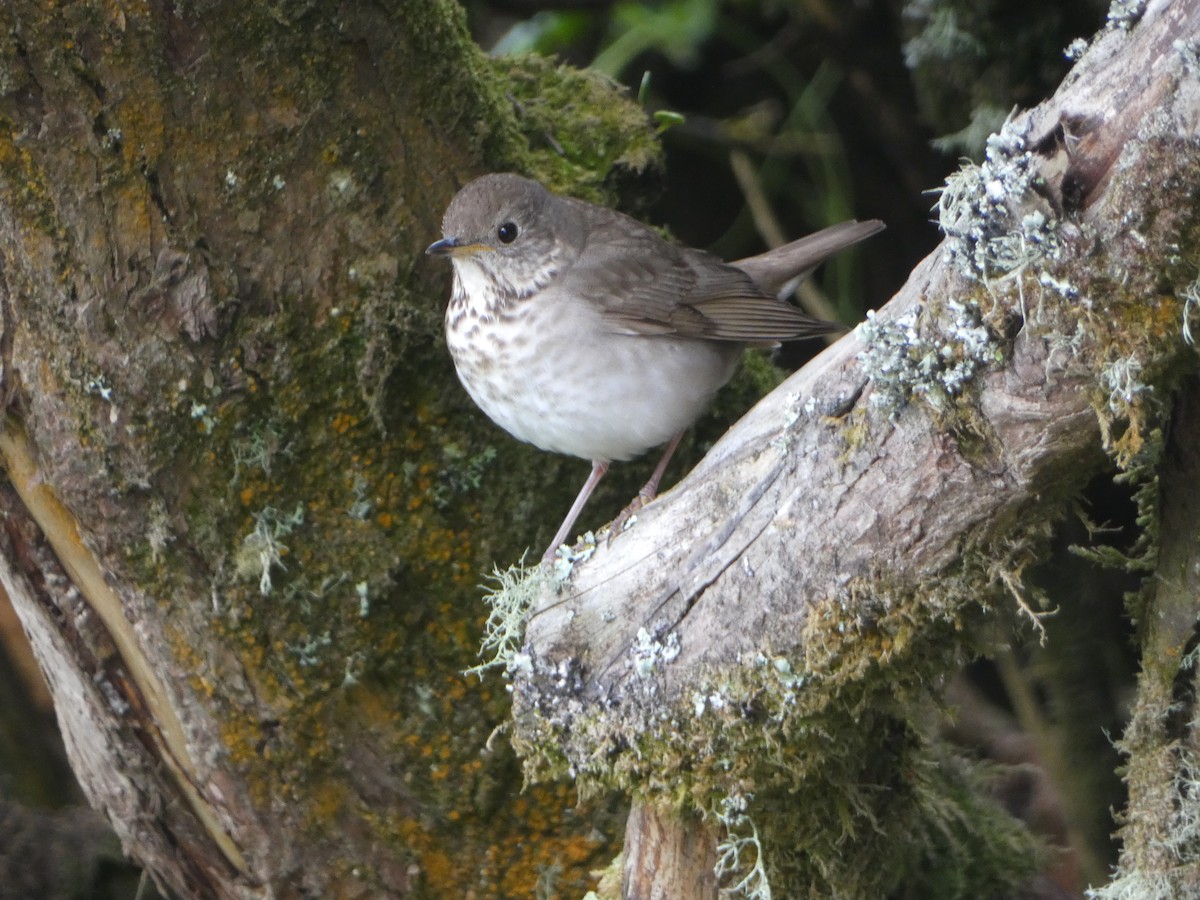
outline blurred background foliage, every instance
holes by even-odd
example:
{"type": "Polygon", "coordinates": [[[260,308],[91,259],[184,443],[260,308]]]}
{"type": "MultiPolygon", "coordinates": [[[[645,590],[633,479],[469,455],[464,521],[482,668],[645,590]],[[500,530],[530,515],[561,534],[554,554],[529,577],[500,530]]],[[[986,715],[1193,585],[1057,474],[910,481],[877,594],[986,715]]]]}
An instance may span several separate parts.
{"type": "Polygon", "coordinates": [[[1070,66],[1063,48],[1103,25],[1105,4],[1096,0],[1064,0],[1058,4],[992,0],[925,0],[836,3],[822,0],[677,0],[655,3],[564,0],[554,5],[523,0],[477,0],[466,5],[477,41],[493,55],[539,53],[600,71],[627,87],[661,123],[668,164],[662,195],[650,217],[667,225],[680,240],[734,259],[848,217],[883,219],[890,226],[887,235],[829,265],[819,281],[845,321],[853,323],[892,294],[912,266],[939,240],[930,215],[934,190],[963,157],[979,157],[986,137],[1015,106],[1032,106],[1054,89],[1070,66]]]}
{"type": "MultiPolygon", "coordinates": [[[[819,272],[815,282],[840,319],[851,324],[888,299],[940,238],[930,216],[937,188],[963,158],[979,158],[986,137],[1014,107],[1029,107],[1052,93],[1071,65],[1064,48],[1102,27],[1107,4],[1098,0],[899,0],[840,2],[829,0],[672,0],[654,3],[601,0],[469,0],[466,5],[475,40],[492,55],[535,53],[601,71],[630,91],[658,123],[668,162],[659,190],[632,210],[669,229],[680,240],[730,258],[745,256],[845,218],[881,218],[889,230],[819,272]]],[[[971,755],[994,762],[994,791],[1060,850],[1047,856],[1044,897],[1078,897],[1086,885],[1102,883],[1115,856],[1113,811],[1125,805],[1112,740],[1119,737],[1133,690],[1136,656],[1123,596],[1138,583],[1070,552],[1072,547],[1132,549],[1138,532],[1128,490],[1102,476],[1079,501],[1080,516],[1062,523],[1048,559],[1032,577],[1056,614],[1047,619],[1045,644],[1016,615],[998,611],[994,656],[978,661],[947,686],[945,706],[933,726],[971,755]]],[[[30,700],[9,699],[0,708],[0,805],[11,799],[44,816],[78,801],[54,741],[51,717],[12,622],[0,632],[0,684],[23,685],[30,700]],[[48,772],[29,773],[30,746],[48,772]]],[[[704,424],[667,479],[673,480],[729,422],[727,413],[704,424]]],[[[800,346],[778,360],[787,369],[802,364],[815,348],[800,346]]],[[[757,384],[731,391],[737,412],[751,403],[757,384]]],[[[629,492],[618,478],[610,489],[614,513],[629,492]]],[[[639,468],[628,479],[636,487],[645,476],[639,468]]],[[[0,882],[0,898],[16,897],[0,882]]]]}

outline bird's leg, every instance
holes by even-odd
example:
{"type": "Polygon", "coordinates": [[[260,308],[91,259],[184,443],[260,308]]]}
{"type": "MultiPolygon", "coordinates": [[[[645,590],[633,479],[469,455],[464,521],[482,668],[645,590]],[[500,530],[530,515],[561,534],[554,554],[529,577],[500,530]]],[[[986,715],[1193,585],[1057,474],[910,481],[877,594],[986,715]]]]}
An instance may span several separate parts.
{"type": "Polygon", "coordinates": [[[638,494],[610,525],[609,542],[619,533],[632,515],[655,498],[660,484],[666,469],[685,432],[680,431],[671,438],[650,479],[641,489],[638,494]]]}
{"type": "Polygon", "coordinates": [[[543,562],[552,562],[559,546],[565,542],[571,529],[581,512],[594,489],[609,468],[609,462],[593,460],[591,473],[581,489],[577,497],[549,547],[543,556],[543,562]]]}
{"type": "Polygon", "coordinates": [[[685,432],[681,430],[672,437],[667,446],[650,479],[639,492],[638,497],[635,501],[639,507],[648,503],[656,497],[658,489],[666,469],[685,432]]]}

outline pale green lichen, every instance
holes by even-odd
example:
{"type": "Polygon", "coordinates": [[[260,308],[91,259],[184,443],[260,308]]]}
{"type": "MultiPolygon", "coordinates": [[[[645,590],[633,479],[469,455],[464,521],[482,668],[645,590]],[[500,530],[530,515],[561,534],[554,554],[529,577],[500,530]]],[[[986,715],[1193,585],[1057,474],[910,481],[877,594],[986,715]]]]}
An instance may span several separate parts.
{"type": "Polygon", "coordinates": [[[260,424],[253,429],[247,438],[235,441],[232,446],[233,460],[233,473],[232,480],[234,484],[238,483],[247,471],[256,471],[269,478],[272,472],[272,465],[278,455],[288,453],[282,444],[280,435],[273,426],[260,424]]]}
{"type": "MultiPolygon", "coordinates": [[[[1155,849],[1155,869],[1134,868],[1126,870],[1118,866],[1111,881],[1103,887],[1089,889],[1086,893],[1091,900],[1174,900],[1181,897],[1194,896],[1197,873],[1200,869],[1200,755],[1185,747],[1179,747],[1175,754],[1175,766],[1168,790],[1172,798],[1168,821],[1163,824],[1155,849]]],[[[1200,723],[1193,721],[1189,726],[1194,734],[1200,723]]]]}
{"type": "Polygon", "coordinates": [[[733,882],[727,886],[723,883],[719,892],[723,898],[743,897],[747,900],[773,900],[765,863],[765,852],[760,840],[757,827],[747,812],[748,797],[740,794],[731,794],[722,798],[712,813],[712,818],[723,828],[723,836],[717,846],[717,858],[714,868],[714,873],[719,882],[733,882]]]}
{"type": "Polygon", "coordinates": [[[355,473],[353,483],[351,487],[353,498],[346,510],[348,517],[353,520],[364,521],[370,516],[376,506],[371,494],[371,486],[368,480],[360,473],[355,473]]]}
{"type": "Polygon", "coordinates": [[[653,633],[644,627],[638,629],[633,645],[628,652],[635,672],[639,678],[648,679],[679,655],[680,649],[678,633],[673,630],[665,634],[653,633]]]}
{"type": "MultiPolygon", "coordinates": [[[[564,583],[569,579],[574,566],[591,558],[597,547],[597,537],[595,533],[589,530],[579,536],[574,544],[567,543],[556,548],[553,563],[553,573],[555,581],[560,584],[564,583]]],[[[637,517],[631,517],[631,523],[637,517]]]]}
{"type": "Polygon", "coordinates": [[[1179,39],[1173,42],[1172,47],[1181,58],[1184,70],[1193,76],[1200,75],[1200,43],[1193,39],[1179,39]]]}
{"type": "Polygon", "coordinates": [[[493,446],[488,446],[476,453],[469,453],[458,443],[451,441],[442,445],[441,450],[443,461],[438,482],[434,488],[432,498],[435,505],[442,509],[450,508],[464,494],[477,490],[482,484],[488,469],[496,457],[497,451],[493,446]]]}
{"type": "Polygon", "coordinates": [[[287,645],[287,650],[295,656],[300,666],[305,667],[314,667],[321,663],[324,657],[323,651],[333,644],[333,638],[328,630],[319,635],[313,635],[298,643],[287,645]]]}
{"type": "Polygon", "coordinates": [[[1116,414],[1120,414],[1137,403],[1142,402],[1144,396],[1152,394],[1153,386],[1146,381],[1143,362],[1138,356],[1128,356],[1111,360],[1100,369],[1099,376],[1100,384],[1108,393],[1107,403],[1109,410],[1116,414]]]}
{"type": "Polygon", "coordinates": [[[1184,340],[1189,346],[1196,346],[1191,324],[1193,317],[1200,313],[1200,278],[1191,282],[1179,292],[1179,297],[1183,302],[1182,313],[1182,328],[1181,332],[1184,340]]]}
{"type": "Polygon", "coordinates": [[[257,579],[259,592],[264,597],[270,594],[273,586],[271,572],[275,568],[286,570],[282,558],[289,550],[280,539],[292,533],[304,520],[304,505],[299,503],[292,513],[285,514],[272,507],[267,507],[254,515],[255,527],[242,541],[235,556],[235,568],[240,577],[257,579]]]}
{"type": "Polygon", "coordinates": [[[895,318],[884,318],[869,310],[866,320],[857,326],[856,333],[866,346],[858,357],[864,371],[875,387],[870,402],[895,411],[914,398],[923,399],[938,410],[947,412],[955,398],[960,397],[981,369],[1004,362],[1004,348],[984,322],[978,302],[949,300],[942,316],[923,315],[925,307],[914,308],[895,318]]]}
{"type": "Polygon", "coordinates": [[[1079,60],[1086,53],[1089,48],[1089,42],[1084,38],[1078,37],[1073,39],[1063,51],[1064,57],[1068,60],[1074,62],[1079,60]]]}
{"type": "Polygon", "coordinates": [[[1112,0],[1107,16],[1106,27],[1110,29],[1128,30],[1134,26],[1144,13],[1148,0],[1112,0]]]}
{"type": "Polygon", "coordinates": [[[1027,147],[1024,135],[1010,117],[999,131],[988,137],[984,162],[980,165],[968,165],[947,179],[937,205],[939,225],[946,236],[946,247],[950,258],[967,277],[989,284],[998,279],[1018,279],[1028,267],[1044,259],[1056,257],[1061,249],[1056,218],[1048,202],[1034,190],[1041,183],[1034,155],[1027,147]]]}
{"type": "Polygon", "coordinates": [[[495,568],[491,577],[493,584],[484,588],[483,600],[490,608],[479,653],[485,661],[466,670],[464,674],[483,677],[483,673],[491,669],[500,669],[506,677],[528,671],[529,657],[521,653],[525,623],[529,613],[550,576],[543,565],[525,566],[523,560],[505,570],[495,568]]]}

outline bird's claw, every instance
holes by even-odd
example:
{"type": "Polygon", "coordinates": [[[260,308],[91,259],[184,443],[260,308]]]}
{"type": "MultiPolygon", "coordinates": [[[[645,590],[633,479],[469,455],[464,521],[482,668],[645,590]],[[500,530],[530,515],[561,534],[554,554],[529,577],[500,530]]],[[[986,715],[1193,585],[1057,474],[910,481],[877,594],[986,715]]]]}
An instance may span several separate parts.
{"type": "Polygon", "coordinates": [[[621,513],[610,523],[606,545],[610,546],[617,535],[631,527],[636,521],[636,512],[643,508],[652,498],[639,493],[621,513]]]}

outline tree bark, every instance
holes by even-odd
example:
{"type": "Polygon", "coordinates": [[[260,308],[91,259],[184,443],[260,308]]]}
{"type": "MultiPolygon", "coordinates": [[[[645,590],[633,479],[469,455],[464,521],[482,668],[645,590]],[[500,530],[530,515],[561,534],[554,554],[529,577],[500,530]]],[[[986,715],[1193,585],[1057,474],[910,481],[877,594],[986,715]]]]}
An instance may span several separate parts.
{"type": "Polygon", "coordinates": [[[622,896],[631,900],[716,900],[718,887],[714,867],[716,863],[715,844],[711,830],[693,815],[682,822],[675,814],[656,809],[644,803],[635,803],[628,816],[624,848],[622,896]]]}
{"type": "Polygon", "coordinates": [[[470,41],[456,4],[142,4],[12,2],[0,14],[0,305],[2,376],[0,575],[49,683],[71,763],[91,803],[107,815],[126,849],[178,897],[530,896],[539,880],[581,894],[597,861],[607,859],[605,808],[575,811],[571,786],[534,787],[524,795],[510,748],[483,749],[508,704],[503,692],[467,679],[480,619],[475,582],[490,560],[518,553],[514,535],[491,526],[510,517],[511,489],[480,490],[495,456],[514,480],[546,469],[536,454],[493,448],[491,426],[465,411],[440,335],[446,274],[422,262],[446,202],[473,171],[514,168],[587,188],[634,179],[656,158],[645,115],[599,79],[536,62],[490,64],[470,41]],[[530,133],[542,138],[553,105],[557,149],[530,149],[530,133]]]}
{"type": "Polygon", "coordinates": [[[1115,879],[1096,895],[1105,900],[1134,896],[1165,900],[1200,893],[1200,852],[1197,847],[1197,824],[1200,820],[1200,795],[1195,786],[1200,763],[1200,721],[1197,717],[1197,616],[1200,611],[1200,556],[1196,539],[1200,529],[1200,385],[1193,377],[1180,391],[1170,432],[1164,446],[1156,502],[1157,565],[1140,601],[1142,667],[1136,705],[1120,746],[1130,756],[1126,778],[1129,788],[1129,805],[1122,817],[1122,851],[1115,879]]]}
{"type": "MultiPolygon", "coordinates": [[[[928,834],[946,826],[947,808],[928,801],[940,788],[911,776],[930,752],[918,737],[929,686],[986,643],[981,627],[994,604],[1031,605],[1020,576],[1077,490],[1112,457],[1123,468],[1143,459],[1157,411],[1179,373],[1196,365],[1180,334],[1194,283],[1200,188],[1200,93],[1194,39],[1200,32],[1200,3],[1151,2],[1137,21],[1110,22],[1052,99],[1013,118],[989,146],[989,160],[949,184],[940,209],[947,239],[872,322],[832,347],[753,409],[675,489],[639,513],[633,529],[584,551],[569,572],[542,578],[513,675],[515,740],[534,778],[568,773],[585,784],[614,785],[715,817],[725,799],[757,797],[777,891],[879,896],[896,889],[911,872],[896,854],[914,832],[928,834]],[[855,862],[881,855],[896,862],[864,870],[855,862]],[[864,783],[887,787],[864,796],[864,783]]],[[[1009,849],[994,833],[982,840],[1009,849]]]]}

